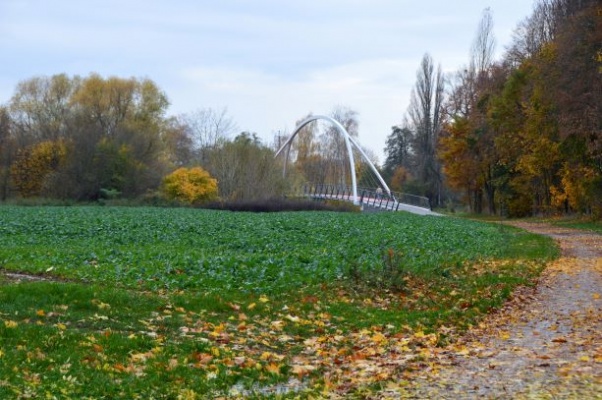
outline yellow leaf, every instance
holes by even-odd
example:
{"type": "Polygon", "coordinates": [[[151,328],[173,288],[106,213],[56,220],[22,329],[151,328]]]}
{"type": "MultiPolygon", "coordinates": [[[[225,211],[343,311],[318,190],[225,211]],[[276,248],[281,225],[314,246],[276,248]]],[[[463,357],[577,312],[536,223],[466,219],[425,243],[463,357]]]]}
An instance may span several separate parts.
{"type": "Polygon", "coordinates": [[[176,358],[171,358],[168,362],[168,370],[172,370],[178,366],[178,359],[176,358]]]}
{"type": "Polygon", "coordinates": [[[265,368],[268,372],[276,375],[280,375],[280,365],[275,363],[269,363],[265,368]]]}
{"type": "Polygon", "coordinates": [[[595,293],[592,295],[593,299],[598,300],[602,297],[601,296],[599,293],[595,293]]]}
{"type": "Polygon", "coordinates": [[[269,298],[267,296],[263,295],[261,295],[259,299],[260,302],[265,303],[269,302],[269,298]]]}
{"type": "Polygon", "coordinates": [[[470,354],[470,350],[465,346],[464,345],[460,345],[456,347],[456,354],[460,355],[465,356],[470,354]]]}
{"type": "Polygon", "coordinates": [[[272,329],[277,330],[282,330],[284,325],[284,322],[279,320],[275,320],[277,321],[272,321],[270,325],[272,329]]]}
{"type": "Polygon", "coordinates": [[[579,358],[580,361],[585,362],[589,362],[590,360],[591,359],[587,356],[583,356],[579,358]]]}
{"type": "Polygon", "coordinates": [[[308,365],[294,365],[291,370],[291,372],[299,377],[303,377],[303,376],[308,374],[315,370],[316,368],[315,366],[307,364],[308,365]]]}
{"type": "Polygon", "coordinates": [[[180,400],[195,400],[199,398],[194,390],[190,389],[182,389],[178,395],[177,399],[180,400]]]}
{"type": "Polygon", "coordinates": [[[6,320],[5,322],[4,320],[5,327],[8,328],[12,329],[17,327],[18,325],[19,324],[15,321],[10,320],[6,320]]]}
{"type": "Polygon", "coordinates": [[[374,334],[371,339],[375,344],[381,344],[386,342],[387,340],[387,339],[382,333],[378,332],[374,334]]]}
{"type": "Polygon", "coordinates": [[[39,310],[37,310],[36,315],[42,317],[46,315],[45,311],[41,309],[39,310]]]}
{"type": "Polygon", "coordinates": [[[508,340],[512,337],[511,336],[508,332],[502,332],[499,334],[499,338],[503,340],[508,340]]]}
{"type": "Polygon", "coordinates": [[[66,330],[67,328],[65,324],[61,323],[57,323],[56,326],[59,330],[66,330]]]}
{"type": "Polygon", "coordinates": [[[256,303],[252,303],[250,304],[249,304],[247,308],[248,310],[252,310],[256,307],[256,303]]]}
{"type": "Polygon", "coordinates": [[[294,322],[299,322],[300,320],[300,318],[299,317],[288,314],[286,317],[289,321],[294,322]]]}

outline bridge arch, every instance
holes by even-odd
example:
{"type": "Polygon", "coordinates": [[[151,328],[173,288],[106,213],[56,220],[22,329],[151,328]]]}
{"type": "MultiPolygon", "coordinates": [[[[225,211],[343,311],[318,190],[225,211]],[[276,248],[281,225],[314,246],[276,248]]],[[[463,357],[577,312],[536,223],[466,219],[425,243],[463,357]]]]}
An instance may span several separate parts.
{"type": "Polygon", "coordinates": [[[323,120],[328,122],[333,125],[344,138],[351,172],[353,198],[353,202],[356,206],[360,203],[357,192],[357,181],[355,167],[355,162],[353,152],[353,146],[358,151],[361,156],[368,164],[370,168],[377,178],[385,191],[390,195],[391,191],[378,171],[360,146],[340,123],[332,117],[321,115],[315,115],[307,118],[298,125],[291,136],[278,150],[275,154],[275,158],[286,149],[283,171],[283,175],[286,175],[286,167],[288,163],[290,152],[292,142],[298,133],[307,125],[312,122],[319,120],[323,120]]]}

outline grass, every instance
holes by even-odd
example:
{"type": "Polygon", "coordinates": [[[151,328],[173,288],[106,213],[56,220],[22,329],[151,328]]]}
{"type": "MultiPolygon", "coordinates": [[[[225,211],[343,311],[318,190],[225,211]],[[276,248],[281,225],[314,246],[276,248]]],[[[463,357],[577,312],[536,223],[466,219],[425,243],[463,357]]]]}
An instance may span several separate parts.
{"type": "Polygon", "coordinates": [[[556,225],[565,227],[591,231],[598,233],[602,233],[602,222],[596,220],[596,222],[590,218],[578,217],[572,218],[567,218],[552,220],[551,222],[556,225]]]}
{"type": "Polygon", "coordinates": [[[425,336],[440,344],[453,339],[454,333],[474,324],[483,314],[500,305],[517,284],[527,284],[557,252],[551,240],[508,227],[451,218],[421,217],[405,214],[356,214],[312,212],[258,214],[208,210],[98,207],[4,207],[0,208],[0,269],[43,276],[49,281],[16,282],[0,272],[0,398],[199,398],[234,397],[241,392],[247,397],[279,397],[261,387],[287,387],[299,379],[304,391],[321,391],[338,383],[352,372],[338,366],[353,363],[358,354],[374,347],[375,355],[387,356],[394,341],[407,340],[418,348],[425,336]]]}

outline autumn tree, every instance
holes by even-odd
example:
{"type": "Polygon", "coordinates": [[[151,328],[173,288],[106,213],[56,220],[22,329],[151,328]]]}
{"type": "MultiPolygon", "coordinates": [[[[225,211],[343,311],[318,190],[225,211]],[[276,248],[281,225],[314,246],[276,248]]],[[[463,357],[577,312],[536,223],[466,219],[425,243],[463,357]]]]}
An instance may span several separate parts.
{"type": "MultiPolygon", "coordinates": [[[[317,184],[328,184],[330,178],[327,167],[329,163],[322,152],[324,144],[320,134],[320,127],[318,121],[312,121],[304,126],[297,134],[291,144],[290,159],[294,166],[294,170],[303,182],[311,182],[317,184]]],[[[295,122],[297,126],[303,121],[312,116],[311,113],[295,122]]],[[[287,179],[291,180],[294,178],[289,175],[287,179]]]]}
{"type": "Polygon", "coordinates": [[[57,183],[53,181],[53,174],[57,172],[65,161],[66,151],[64,142],[59,140],[55,141],[50,140],[37,143],[21,150],[18,155],[17,160],[12,164],[10,173],[15,186],[22,197],[30,197],[44,195],[48,193],[52,193],[52,188],[57,183]]]}
{"type": "Polygon", "coordinates": [[[161,136],[164,129],[164,114],[168,104],[165,94],[151,80],[125,79],[111,77],[106,79],[93,74],[82,81],[78,91],[74,93],[72,100],[75,109],[78,127],[72,131],[74,146],[81,153],[70,158],[65,176],[76,198],[93,199],[98,197],[102,189],[116,190],[128,197],[134,197],[143,193],[150,188],[158,187],[161,179],[167,169],[167,164],[161,156],[165,149],[165,143],[161,136]],[[86,169],[82,162],[92,167],[86,169]]]}
{"type": "Polygon", "coordinates": [[[71,102],[73,94],[79,89],[80,77],[69,78],[66,74],[60,74],[50,77],[36,77],[20,82],[17,86],[16,91],[8,105],[13,126],[13,134],[18,138],[20,145],[29,145],[35,142],[49,140],[53,141],[68,135],[70,124],[72,120],[72,109],[71,102]]]}
{"type": "Polygon", "coordinates": [[[394,171],[390,179],[390,187],[393,191],[402,192],[407,192],[407,184],[413,181],[413,178],[409,170],[402,166],[398,166],[394,171]]]}
{"type": "Polygon", "coordinates": [[[493,57],[495,46],[495,39],[493,35],[493,21],[490,10],[485,9],[470,50],[470,57],[468,66],[455,74],[452,80],[450,93],[445,104],[446,122],[439,143],[439,156],[443,163],[445,175],[448,179],[448,184],[454,189],[463,191],[471,210],[478,213],[482,212],[486,203],[491,214],[496,214],[496,193],[499,182],[499,158],[494,143],[497,133],[491,125],[487,117],[492,96],[499,91],[506,77],[506,68],[493,64],[493,57]]]}
{"type": "Polygon", "coordinates": [[[558,2],[556,18],[558,27],[554,43],[556,55],[552,63],[548,64],[548,79],[552,77],[552,87],[558,118],[558,132],[561,140],[564,157],[561,173],[564,193],[575,210],[594,213],[598,217],[602,216],[602,20],[599,1],[586,0],[578,2],[565,0],[558,2]]]}
{"type": "Polygon", "coordinates": [[[483,184],[480,172],[480,166],[475,155],[476,138],[473,137],[474,130],[468,118],[458,116],[446,126],[439,142],[439,156],[443,162],[443,171],[447,179],[448,185],[453,189],[458,190],[463,192],[472,212],[482,212],[482,194],[483,184]]]}
{"type": "Polygon", "coordinates": [[[209,173],[200,167],[194,167],[192,168],[179,168],[168,175],[163,179],[161,189],[165,196],[171,200],[177,200],[189,204],[196,205],[217,199],[218,195],[218,191],[217,180],[211,177],[209,173]]]}
{"type": "Polygon", "coordinates": [[[532,15],[518,25],[512,44],[501,62],[488,64],[486,55],[489,48],[487,29],[491,25],[486,12],[473,45],[469,67],[458,73],[446,105],[447,119],[439,150],[449,184],[468,193],[473,192],[468,198],[473,210],[479,212],[479,193],[484,193],[491,213],[499,203],[509,216],[522,216],[537,213],[567,212],[572,210],[602,215],[602,131],[602,72],[602,20],[599,15],[599,2],[594,0],[540,0],[536,4],[532,15]]]}
{"type": "Polygon", "coordinates": [[[21,164],[25,153],[29,152],[38,144],[46,142],[61,143],[65,150],[65,158],[53,175],[57,196],[86,200],[98,199],[102,190],[115,190],[127,197],[134,197],[158,186],[163,175],[169,167],[170,156],[166,155],[167,147],[164,132],[166,128],[164,115],[168,104],[165,94],[149,79],[125,79],[114,77],[104,78],[95,73],[85,78],[75,77],[71,78],[63,73],[50,77],[36,77],[19,83],[8,107],[11,124],[11,136],[16,146],[22,150],[21,164]]]}

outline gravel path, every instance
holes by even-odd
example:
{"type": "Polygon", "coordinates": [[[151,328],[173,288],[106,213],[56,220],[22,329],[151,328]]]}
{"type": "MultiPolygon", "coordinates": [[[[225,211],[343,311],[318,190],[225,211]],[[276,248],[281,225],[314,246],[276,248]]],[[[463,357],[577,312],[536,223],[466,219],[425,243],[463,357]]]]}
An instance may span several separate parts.
{"type": "Polygon", "coordinates": [[[377,398],[456,399],[602,399],[602,236],[575,230],[531,223],[517,223],[515,225],[533,232],[551,236],[558,241],[563,255],[545,270],[536,287],[520,289],[501,312],[494,314],[458,342],[434,355],[432,363],[424,375],[405,384],[382,391],[377,398]]]}

